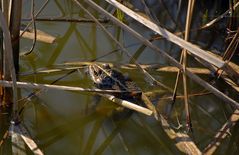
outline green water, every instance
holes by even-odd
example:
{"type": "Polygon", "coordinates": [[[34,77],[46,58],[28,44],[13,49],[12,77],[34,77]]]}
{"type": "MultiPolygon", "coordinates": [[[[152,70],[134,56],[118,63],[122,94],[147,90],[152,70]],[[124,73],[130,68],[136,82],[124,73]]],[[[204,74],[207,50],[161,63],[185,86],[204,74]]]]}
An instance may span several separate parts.
{"type": "MultiPolygon", "coordinates": [[[[42,151],[46,154],[60,154],[64,155],[93,154],[147,154],[151,155],[158,154],[181,154],[175,146],[173,141],[169,139],[158,122],[152,117],[134,113],[129,119],[118,122],[114,122],[110,116],[112,110],[115,104],[104,99],[96,98],[95,94],[87,93],[79,93],[67,91],[43,90],[29,101],[20,101],[21,104],[27,102],[21,115],[22,121],[42,151]],[[97,106],[94,105],[97,100],[97,106]]],[[[40,68],[52,68],[56,65],[74,61],[90,61],[100,57],[118,48],[114,42],[94,23],[47,22],[43,21],[37,21],[37,28],[52,35],[57,37],[56,43],[50,44],[37,42],[35,49],[30,55],[20,57],[20,73],[29,73],[36,71],[40,68]]],[[[193,135],[194,140],[199,149],[203,149],[212,139],[212,138],[225,122],[233,110],[212,94],[190,98],[190,107],[192,115],[193,135]]],[[[224,51],[225,45],[224,40],[225,34],[220,32],[226,25],[224,21],[220,23],[221,28],[198,31],[191,34],[191,40],[203,48],[221,53],[224,51]]],[[[39,16],[40,17],[85,18],[89,18],[76,4],[68,0],[51,0],[39,16]]],[[[163,107],[171,101],[160,99],[171,93],[158,86],[151,86],[139,71],[126,69],[121,71],[128,74],[140,87],[145,92],[149,92],[153,90],[160,92],[151,100],[156,103],[163,107]]],[[[195,9],[200,17],[193,18],[193,28],[198,27],[223,11],[220,1],[212,3],[208,2],[198,2],[195,9]]],[[[136,39],[110,22],[105,24],[107,28],[129,51],[132,55],[141,46],[136,39]]],[[[85,69],[79,69],[56,83],[60,85],[78,86],[86,88],[92,88],[92,84],[85,73],[85,69]]],[[[171,31],[179,31],[168,15],[166,10],[162,6],[159,1],[149,1],[148,4],[158,18],[159,22],[171,31]]],[[[20,76],[21,81],[41,83],[50,83],[65,75],[68,71],[58,73],[30,75],[20,76]]],[[[230,132],[236,136],[226,138],[218,149],[217,153],[221,154],[225,152],[229,154],[238,153],[238,135],[236,132],[238,125],[230,132]]],[[[149,63],[158,63],[162,65],[168,66],[169,62],[165,61],[162,56],[147,48],[143,52],[136,60],[142,64],[149,63]]],[[[172,116],[172,126],[178,127],[177,118],[183,126],[179,131],[185,132],[185,113],[183,100],[177,99],[172,116]]],[[[179,61],[180,53],[179,48],[163,39],[152,42],[168,53],[179,61]]],[[[150,73],[158,80],[173,89],[175,81],[176,74],[172,73],[160,73],[150,69],[150,73]]],[[[96,60],[115,63],[128,63],[130,59],[120,51],[96,60]]],[[[154,33],[134,21],[130,20],[128,24],[148,38],[154,33]]],[[[189,80],[189,93],[198,93],[205,90],[197,84],[189,80]]],[[[11,154],[11,145],[10,140],[6,140],[1,147],[0,154],[11,154]]],[[[28,51],[31,47],[32,40],[21,39],[21,53],[28,51]]],[[[1,114],[1,137],[8,127],[7,114],[1,114]]],[[[168,1],[166,4],[175,19],[178,2],[172,1],[168,1]]],[[[181,11],[179,14],[179,24],[184,25],[187,5],[183,2],[181,11]]],[[[29,18],[30,14],[30,2],[25,0],[23,10],[23,18],[29,18]]],[[[236,98],[235,93],[225,87],[221,80],[215,86],[221,88],[225,93],[229,93],[232,97],[236,98]]],[[[21,98],[25,97],[30,94],[34,90],[26,89],[21,89],[21,98]]],[[[193,58],[189,58],[189,66],[200,66],[193,58]]],[[[139,10],[142,9],[142,4],[136,1],[132,1],[139,10]]],[[[36,1],[36,10],[46,1],[36,1]]],[[[105,7],[109,10],[113,8],[100,1],[101,5],[105,7]]],[[[86,5],[90,11],[99,17],[105,17],[98,14],[86,5]]],[[[180,79],[179,92],[182,93],[182,79],[180,79]]],[[[202,76],[207,81],[212,80],[207,76],[202,76]]],[[[125,17],[127,21],[130,17],[125,17]]],[[[27,154],[31,154],[28,149],[27,154]]]]}

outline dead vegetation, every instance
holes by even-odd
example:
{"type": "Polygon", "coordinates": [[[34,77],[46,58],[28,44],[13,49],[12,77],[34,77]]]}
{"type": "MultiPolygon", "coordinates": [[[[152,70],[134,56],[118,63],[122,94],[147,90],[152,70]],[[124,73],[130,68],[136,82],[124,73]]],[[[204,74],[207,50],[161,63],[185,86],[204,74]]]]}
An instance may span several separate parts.
{"type": "MultiPolygon", "coordinates": [[[[195,8],[197,5],[196,1],[192,0],[187,1],[187,11],[184,22],[185,26],[179,20],[182,5],[180,0],[178,3],[177,13],[173,16],[166,3],[162,0],[157,2],[163,6],[177,31],[171,31],[163,25],[148,6],[147,1],[142,0],[139,2],[143,7],[144,12],[139,12],[130,1],[105,0],[104,5],[87,0],[82,1],[72,0],[72,4],[77,8],[86,14],[88,18],[81,19],[55,18],[39,17],[41,13],[49,3],[49,0],[45,1],[37,12],[35,9],[35,1],[31,0],[31,18],[24,30],[20,30],[20,24],[22,20],[21,13],[22,1],[12,0],[10,5],[7,1],[2,0],[2,11],[0,14],[1,25],[3,38],[2,42],[3,48],[1,55],[1,73],[3,78],[0,81],[2,98],[1,107],[8,105],[11,98],[12,110],[11,122],[9,122],[9,128],[5,133],[0,143],[1,148],[9,135],[11,137],[13,154],[26,154],[24,142],[34,154],[44,154],[44,150],[40,149],[25,127],[21,117],[22,112],[25,106],[33,96],[36,96],[45,90],[55,89],[56,90],[75,91],[83,93],[99,94],[105,98],[120,105],[155,119],[161,126],[170,140],[173,141],[178,150],[187,154],[213,154],[222,144],[222,140],[229,136],[229,132],[236,124],[239,118],[238,113],[239,105],[237,97],[230,96],[214,86],[218,79],[223,80],[233,89],[239,94],[239,66],[231,60],[238,53],[239,33],[237,16],[239,2],[230,1],[229,8],[223,13],[201,24],[201,26],[196,28],[192,26],[195,21],[195,8]],[[24,55],[26,56],[34,52],[35,44],[39,41],[51,44],[58,41],[55,37],[42,31],[37,29],[36,22],[46,22],[56,22],[95,23],[119,49],[110,52],[101,57],[105,57],[115,52],[121,51],[128,59],[129,63],[121,63],[103,62],[96,59],[89,61],[66,62],[61,64],[55,64],[50,67],[39,68],[35,71],[23,72],[19,72],[19,40],[23,37],[33,40],[31,47],[24,55]],[[56,85],[55,83],[59,81],[80,69],[84,68],[92,63],[97,64],[108,63],[110,66],[123,69],[128,71],[135,70],[141,73],[147,80],[145,81],[146,85],[152,85],[158,89],[162,89],[168,92],[170,95],[162,97],[161,100],[167,100],[167,105],[168,109],[165,113],[161,113],[162,109],[157,108],[162,106],[152,102],[146,92],[142,91],[142,99],[144,103],[142,106],[128,101],[119,99],[114,96],[107,94],[113,90],[106,90],[86,88],[71,86],[56,85]],[[198,146],[193,137],[194,133],[194,128],[191,115],[193,112],[191,107],[192,103],[191,97],[204,96],[212,93],[226,105],[228,104],[234,111],[215,136],[204,148],[198,146]],[[206,50],[192,42],[190,38],[190,34],[196,31],[209,30],[219,25],[216,25],[227,17],[228,24],[226,28],[228,29],[228,35],[226,39],[226,48],[222,55],[217,55],[210,51],[206,50]],[[116,36],[107,28],[107,24],[111,24],[123,31],[127,32],[137,40],[140,46],[133,55],[116,36]],[[56,73],[65,74],[50,84],[44,84],[28,82],[20,82],[18,76],[22,77],[33,75],[55,74],[56,73]],[[150,64],[142,64],[138,58],[142,54],[146,47],[163,57],[167,61],[169,65],[163,65],[159,62],[150,64]],[[184,102],[183,114],[185,124],[179,124],[180,131],[172,125],[176,103],[181,98],[184,102]],[[173,56],[169,52],[154,44],[155,41],[164,39],[181,49],[181,54],[178,59],[173,56]],[[153,76],[152,72],[158,72],[177,73],[175,81],[174,87],[170,87],[162,81],[153,76]],[[155,34],[150,38],[145,36],[131,27],[127,20],[133,19],[138,23],[145,26],[150,31],[155,34]],[[193,81],[201,86],[204,90],[198,93],[190,93],[189,83],[193,81]],[[17,88],[36,89],[38,90],[25,97],[21,98],[17,88]],[[193,66],[188,64],[191,59],[198,64],[193,66]],[[213,78],[213,81],[208,81],[200,75],[213,78]],[[183,86],[183,91],[179,92],[179,86],[181,82],[183,86]],[[103,19],[96,17],[95,12],[97,12],[103,19]],[[111,9],[103,8],[103,6],[110,6],[111,9]],[[11,92],[6,87],[12,88],[11,92]],[[11,12],[10,16],[7,12],[11,12]],[[32,29],[28,28],[32,25],[32,29]]],[[[127,152],[128,146],[119,132],[120,128],[124,127],[124,123],[120,122],[115,128],[104,140],[94,153],[101,154],[109,147],[114,137],[118,135],[127,152]]],[[[102,124],[103,120],[94,123],[92,131],[89,136],[94,142],[102,124]]],[[[147,126],[147,122],[139,115],[140,126],[149,132],[156,140],[160,142],[160,140],[152,130],[147,126]]],[[[91,154],[94,143],[89,140],[83,152],[87,154],[91,154]]],[[[124,93],[121,91],[116,91],[113,93],[124,93]]],[[[205,12],[205,18],[208,18],[205,12]]],[[[183,113],[178,110],[177,113],[183,113]]]]}

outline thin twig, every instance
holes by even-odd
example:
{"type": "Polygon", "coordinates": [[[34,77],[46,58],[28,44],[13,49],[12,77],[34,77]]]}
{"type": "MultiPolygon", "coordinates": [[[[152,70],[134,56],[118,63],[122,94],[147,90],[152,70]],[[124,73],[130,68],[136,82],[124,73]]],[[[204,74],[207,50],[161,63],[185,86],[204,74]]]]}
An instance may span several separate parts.
{"type": "MultiPolygon", "coordinates": [[[[93,89],[89,89],[80,87],[62,86],[58,85],[42,84],[35,83],[23,82],[16,82],[16,86],[19,88],[42,89],[50,89],[57,90],[74,91],[84,92],[101,93],[131,93],[128,91],[115,90],[111,90],[93,89]]],[[[0,80],[0,85],[1,85],[5,87],[11,87],[13,86],[13,82],[12,81],[8,81],[0,80]]],[[[141,91],[135,91],[135,93],[141,93],[141,91]]]]}
{"type": "MultiPolygon", "coordinates": [[[[187,129],[190,130],[192,129],[191,124],[191,120],[188,103],[187,83],[187,81],[186,75],[184,72],[183,77],[184,99],[186,115],[187,129]]],[[[185,30],[185,41],[188,41],[189,39],[189,35],[191,24],[192,15],[193,15],[194,0],[189,0],[188,5],[187,16],[185,30]]],[[[171,112],[175,102],[176,98],[177,89],[179,81],[179,79],[181,71],[179,70],[177,73],[177,75],[174,90],[172,98],[172,104],[169,112],[171,112]]],[[[185,49],[183,49],[181,53],[180,60],[180,64],[183,64],[183,69],[185,72],[187,61],[187,50],[185,49]]]]}
{"type": "MultiPolygon", "coordinates": [[[[166,39],[174,43],[183,48],[187,49],[189,53],[190,53],[196,57],[200,58],[207,62],[214,65],[219,68],[221,68],[224,66],[225,62],[221,61],[220,59],[216,58],[209,54],[204,50],[196,46],[191,43],[184,40],[178,37],[164,28],[160,27],[162,26],[157,25],[151,21],[144,17],[129,9],[115,0],[104,0],[116,7],[120,9],[125,13],[131,17],[147,27],[157,33],[161,35],[166,39]]],[[[123,25],[123,23],[120,24],[123,25]]]]}
{"type": "MultiPolygon", "coordinates": [[[[137,61],[138,60],[133,59],[132,56],[128,51],[128,50],[124,48],[120,42],[115,39],[115,37],[113,37],[111,33],[100,23],[97,20],[92,14],[79,3],[78,0],[74,0],[76,4],[88,14],[104,31],[122,50],[129,58],[132,58],[131,60],[132,60],[143,74],[146,75],[147,78],[152,81],[156,84],[163,87],[164,88],[168,90],[170,90],[172,89],[168,87],[156,80],[145,70],[143,69],[137,61]]],[[[149,99],[145,100],[147,101],[146,104],[150,110],[152,110],[156,119],[158,118],[157,113],[157,112],[154,106],[150,101],[149,99]],[[150,103],[150,107],[149,105],[150,103]]],[[[148,97],[143,94],[145,93],[142,93],[142,97],[145,99],[148,97]]],[[[87,2],[89,2],[88,0],[87,2]]]]}
{"type": "MultiPolygon", "coordinates": [[[[177,76],[176,77],[174,89],[172,97],[171,108],[169,112],[171,112],[172,109],[174,105],[176,99],[178,86],[179,82],[180,74],[181,74],[181,70],[178,70],[177,72],[177,76]]],[[[183,53],[181,53],[180,60],[180,64],[182,64],[183,60],[183,53]]]]}
{"type": "Polygon", "coordinates": [[[202,154],[198,147],[195,144],[188,135],[183,133],[177,132],[174,131],[170,126],[167,120],[161,115],[160,116],[160,120],[163,128],[166,133],[170,139],[176,141],[176,145],[178,149],[186,154],[200,155],[202,154]]]}
{"type": "Polygon", "coordinates": [[[238,27],[237,31],[232,40],[228,46],[224,54],[223,55],[223,60],[231,60],[229,59],[233,56],[231,55],[234,55],[236,49],[235,45],[236,47],[236,45],[239,41],[238,42],[239,34],[239,29],[238,27]]]}
{"type": "Polygon", "coordinates": [[[35,0],[32,0],[31,9],[31,13],[32,21],[33,25],[34,37],[31,49],[27,52],[25,53],[24,54],[24,55],[28,55],[32,53],[35,47],[37,35],[36,25],[34,13],[35,4],[35,0]]]}
{"type": "MultiPolygon", "coordinates": [[[[159,53],[173,65],[174,65],[183,71],[183,67],[173,58],[166,53],[166,52],[161,50],[157,47],[151,43],[146,39],[138,33],[121,22],[119,21],[113,16],[107,12],[102,8],[95,4],[94,2],[90,1],[84,1],[87,2],[89,4],[99,12],[107,16],[108,17],[115,23],[119,26],[131,33],[131,34],[143,43],[152,49],[156,52],[159,53]]],[[[185,72],[187,75],[189,77],[200,85],[202,86],[213,93],[214,94],[219,98],[226,102],[226,103],[230,103],[232,105],[237,108],[239,108],[239,103],[227,96],[211,85],[207,82],[203,80],[199,77],[191,72],[187,69],[186,68],[185,72]]],[[[161,31],[164,32],[166,31],[161,31]]]]}
{"type": "MultiPolygon", "coordinates": [[[[219,16],[212,20],[207,23],[199,28],[189,30],[191,31],[189,32],[195,31],[207,29],[211,27],[216,23],[221,20],[228,15],[228,13],[232,10],[230,9],[228,10],[219,16]]],[[[182,32],[175,32],[174,34],[178,36],[182,35],[186,32],[184,31],[180,31],[182,32]]],[[[156,35],[152,38],[156,39],[160,39],[163,37],[160,35],[156,35]]],[[[238,2],[232,7],[235,9],[239,6],[239,2],[238,2]]],[[[179,3],[181,3],[180,1],[179,3]]]]}
{"type": "MultiPolygon", "coordinates": [[[[217,22],[227,16],[229,12],[230,13],[232,10],[232,8],[231,8],[216,18],[204,25],[199,29],[203,29],[208,28],[212,26],[217,22]]],[[[237,2],[233,7],[233,9],[235,9],[239,6],[239,2],[237,2]]]]}
{"type": "MultiPolygon", "coordinates": [[[[185,49],[184,48],[182,52],[183,56],[183,68],[184,72],[183,76],[184,96],[185,96],[184,100],[186,116],[186,126],[188,131],[192,131],[192,129],[191,118],[189,109],[188,96],[187,81],[187,77],[185,73],[185,72],[187,65],[187,50],[185,49]]],[[[189,33],[191,25],[191,21],[193,14],[194,5],[195,1],[193,0],[189,0],[188,5],[187,16],[185,30],[185,41],[188,41],[189,39],[189,33]]]]}
{"type": "MultiPolygon", "coordinates": [[[[213,93],[207,92],[202,91],[202,92],[190,94],[188,94],[188,97],[194,97],[199,96],[203,96],[212,94],[213,93]]],[[[161,100],[168,100],[172,98],[171,96],[167,96],[169,97],[163,97],[159,99],[161,100]]],[[[177,95],[176,98],[179,99],[184,99],[184,95],[177,95]]]]}
{"type": "Polygon", "coordinates": [[[134,59],[127,49],[124,48],[120,42],[116,39],[115,38],[102,24],[98,22],[96,18],[87,10],[76,0],[74,0],[78,5],[79,6],[100,26],[109,37],[110,35],[110,37],[121,49],[136,65],[139,70],[146,76],[151,84],[156,84],[166,89],[166,90],[170,90],[172,89],[168,87],[162,83],[157,80],[149,74],[146,70],[142,68],[140,64],[134,59]]]}
{"type": "MultiPolygon", "coordinates": [[[[239,27],[237,31],[237,32],[234,36],[232,40],[228,46],[225,52],[224,53],[223,57],[221,58],[225,61],[226,59],[226,62],[229,62],[236,51],[239,41],[238,42],[239,34],[239,27]]],[[[217,69],[216,74],[218,74],[217,78],[219,79],[222,75],[224,71],[219,69],[217,69]]]]}
{"type": "MultiPolygon", "coordinates": [[[[36,18],[47,5],[49,1],[50,0],[46,0],[45,2],[36,14],[35,16],[34,14],[34,18],[36,18]]],[[[28,24],[23,31],[19,36],[19,37],[23,37],[22,36],[28,29],[31,25],[33,21],[32,21],[29,23],[28,24]]]]}

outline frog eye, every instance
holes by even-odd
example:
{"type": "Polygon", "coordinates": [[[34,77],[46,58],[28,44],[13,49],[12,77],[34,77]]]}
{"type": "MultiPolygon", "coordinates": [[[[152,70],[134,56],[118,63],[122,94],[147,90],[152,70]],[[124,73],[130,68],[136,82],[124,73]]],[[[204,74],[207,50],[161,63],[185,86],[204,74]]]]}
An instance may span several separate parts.
{"type": "Polygon", "coordinates": [[[101,66],[105,69],[111,69],[109,65],[110,64],[104,64],[101,66]]]}
{"type": "Polygon", "coordinates": [[[101,83],[101,79],[97,78],[95,82],[95,84],[101,83]]]}

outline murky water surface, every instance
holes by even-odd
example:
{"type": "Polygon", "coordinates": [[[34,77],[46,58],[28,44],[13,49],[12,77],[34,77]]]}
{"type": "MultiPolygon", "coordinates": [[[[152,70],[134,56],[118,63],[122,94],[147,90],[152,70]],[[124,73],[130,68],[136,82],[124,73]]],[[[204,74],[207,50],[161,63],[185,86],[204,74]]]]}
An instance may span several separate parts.
{"type": "MultiPolygon", "coordinates": [[[[23,100],[21,104],[27,102],[21,115],[22,121],[45,154],[69,154],[73,155],[84,154],[143,154],[178,154],[179,152],[172,141],[167,137],[159,123],[153,118],[139,114],[134,113],[130,118],[120,121],[113,121],[109,114],[115,107],[114,103],[102,98],[97,98],[93,93],[79,93],[67,91],[43,90],[29,101],[23,100]]],[[[50,44],[38,42],[32,54],[26,56],[22,55],[20,61],[21,73],[25,73],[19,78],[24,81],[49,84],[68,73],[69,71],[47,74],[25,74],[39,70],[39,68],[54,68],[67,62],[73,62],[77,61],[88,62],[94,60],[115,63],[129,63],[129,58],[119,50],[106,56],[103,56],[118,48],[116,44],[94,23],[37,21],[37,28],[52,35],[57,37],[56,43],[50,44]]],[[[194,140],[201,150],[203,149],[210,141],[217,131],[226,121],[232,110],[229,106],[225,106],[223,102],[212,94],[201,96],[190,97],[190,109],[192,116],[193,134],[194,140]]],[[[178,11],[179,1],[165,1],[167,11],[160,2],[152,0],[147,3],[153,15],[158,18],[157,22],[173,32],[179,31],[183,29],[187,7],[186,3],[182,2],[181,7],[181,11],[178,11]],[[168,13],[172,14],[173,20],[169,17],[168,13]],[[179,22],[178,27],[174,24],[179,22]]],[[[225,46],[224,40],[225,34],[224,29],[226,24],[221,23],[216,24],[216,28],[192,32],[190,37],[191,41],[199,45],[203,48],[219,53],[223,53],[225,46]]],[[[51,0],[39,16],[40,18],[57,18],[80,19],[85,18],[90,19],[76,4],[71,1],[63,0],[51,0]]],[[[144,92],[158,92],[151,99],[155,104],[159,104],[159,111],[164,112],[163,107],[171,102],[166,97],[171,95],[171,93],[158,86],[151,86],[147,81],[143,74],[136,70],[121,69],[121,71],[128,74],[144,92]]],[[[197,14],[193,19],[192,29],[198,28],[224,11],[222,1],[214,2],[197,1],[195,7],[197,14]]],[[[141,44],[128,33],[120,29],[110,22],[103,24],[127,49],[132,55],[137,51],[141,44]]],[[[54,84],[60,85],[77,86],[87,88],[92,88],[93,84],[85,73],[84,67],[72,73],[54,84]]],[[[135,57],[140,64],[157,63],[166,66],[171,65],[162,56],[146,47],[139,57],[135,57]]],[[[176,129],[180,124],[184,127],[177,129],[184,132],[185,128],[185,117],[184,104],[183,100],[179,98],[176,102],[172,115],[172,124],[176,129]]],[[[163,39],[152,42],[178,60],[179,61],[181,49],[163,39]]],[[[158,72],[151,69],[149,72],[158,80],[173,89],[175,82],[176,74],[172,73],[158,72]]],[[[125,16],[129,25],[149,39],[154,33],[143,26],[125,16]]],[[[238,149],[234,144],[234,138],[229,136],[223,143],[217,152],[226,152],[230,153],[238,149]]],[[[194,82],[189,80],[189,90],[190,94],[205,92],[204,89],[194,82]]],[[[31,40],[21,39],[21,53],[28,51],[31,47],[31,40]]],[[[24,19],[30,18],[30,1],[24,1],[23,16],[24,19]]],[[[6,141],[1,149],[1,154],[11,154],[10,142],[6,141]]],[[[138,11],[144,11],[144,5],[139,1],[133,1],[134,9],[138,11]]],[[[28,89],[21,89],[21,94],[22,98],[30,94],[34,90],[28,89]]],[[[1,135],[5,132],[4,130],[8,127],[8,123],[4,123],[5,115],[1,115],[3,127],[1,135]]],[[[192,58],[188,59],[189,66],[199,66],[199,64],[192,58]]],[[[231,96],[235,97],[234,93],[225,89],[223,84],[217,85],[217,87],[223,88],[225,93],[230,93],[231,96]]],[[[108,10],[113,10],[113,7],[101,1],[100,3],[108,10]]],[[[105,18],[86,5],[85,6],[99,18],[105,18]]],[[[36,3],[36,9],[39,9],[45,1],[39,0],[36,3]]],[[[182,95],[182,80],[180,77],[179,91],[182,95]]],[[[200,76],[208,81],[213,80],[205,76],[200,76]]],[[[233,130],[232,135],[237,131],[233,130]]]]}

